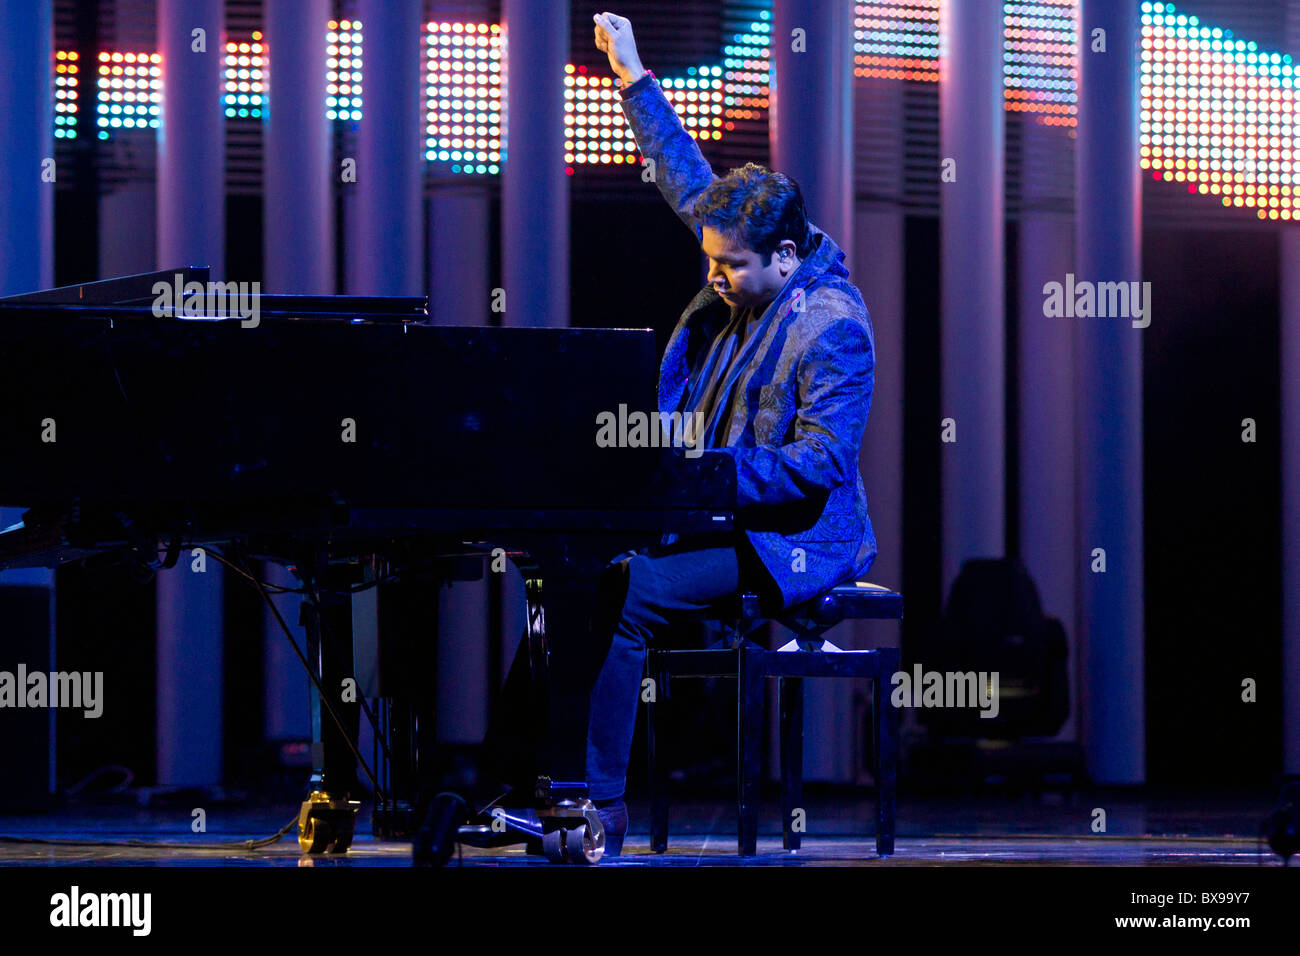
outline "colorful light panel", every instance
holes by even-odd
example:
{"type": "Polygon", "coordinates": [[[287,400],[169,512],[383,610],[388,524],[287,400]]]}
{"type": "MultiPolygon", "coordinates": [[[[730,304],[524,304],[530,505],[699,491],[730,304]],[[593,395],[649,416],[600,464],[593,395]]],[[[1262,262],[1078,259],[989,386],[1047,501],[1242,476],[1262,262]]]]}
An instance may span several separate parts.
{"type": "MultiPolygon", "coordinates": [[[[584,65],[566,66],[566,126],[565,157],[570,173],[576,164],[633,164],[639,162],[635,140],[618,105],[620,97],[616,79],[609,76],[596,76],[589,73],[584,65]]],[[[688,133],[700,140],[721,139],[725,99],[721,66],[688,67],[686,77],[664,77],[659,81],[666,98],[677,110],[688,133]]]]}
{"type": "Polygon", "coordinates": [[[228,41],[226,45],[224,109],[226,118],[258,118],[262,117],[265,100],[264,71],[264,50],[261,33],[255,30],[247,42],[228,41]]]}
{"type": "MultiPolygon", "coordinates": [[[[725,96],[722,66],[687,67],[687,77],[665,77],[661,84],[666,98],[676,109],[687,132],[699,140],[719,140],[722,135],[724,105],[731,108],[725,110],[726,115],[733,116],[743,97],[725,96]]],[[[766,104],[765,91],[761,101],[766,104]]],[[[732,83],[733,92],[737,86],[732,83]]]]}
{"type": "Polygon", "coordinates": [[[1014,0],[1004,4],[1004,102],[1008,110],[1033,114],[1045,125],[1077,127],[1077,53],[1076,0],[1014,0]]]}
{"type": "Polygon", "coordinates": [[[426,160],[447,164],[452,173],[495,174],[499,172],[503,154],[501,123],[501,32],[498,24],[447,22],[426,23],[426,160]]]}
{"type": "Polygon", "coordinates": [[[69,139],[77,136],[79,54],[75,51],[61,51],[55,53],[54,95],[55,99],[54,137],[69,139]]]}
{"type": "MultiPolygon", "coordinates": [[[[498,174],[504,155],[501,118],[501,30],[498,24],[451,22],[426,23],[426,160],[447,164],[452,173],[498,174]]],[[[768,106],[770,11],[763,11],[744,33],[736,33],[724,49],[723,64],[687,68],[685,76],[661,78],[665,96],[678,110],[686,129],[699,140],[716,140],[738,120],[760,120],[768,106]]],[[[636,145],[620,109],[617,85],[612,77],[588,75],[585,65],[566,65],[566,163],[571,174],[574,164],[637,163],[636,145]]],[[[119,127],[157,126],[160,82],[157,54],[102,53],[101,57],[100,138],[119,127]]],[[[327,117],[355,122],[362,117],[362,23],[358,20],[340,20],[327,24],[327,117]]],[[[266,107],[265,60],[267,53],[261,32],[254,32],[248,41],[229,41],[226,48],[223,105],[227,118],[261,118],[266,107]]]]}
{"type": "Polygon", "coordinates": [[[129,52],[100,52],[98,70],[97,119],[99,139],[107,139],[110,130],[157,128],[160,122],[161,66],[161,55],[157,53],[129,52]]]}
{"type": "Polygon", "coordinates": [[[362,24],[360,20],[330,20],[327,26],[326,42],[327,92],[326,101],[327,115],[330,120],[360,120],[362,116],[362,24]]]}
{"type": "MultiPolygon", "coordinates": [[[[1141,166],[1158,179],[1187,183],[1188,192],[1220,196],[1224,205],[1255,209],[1261,219],[1297,219],[1300,173],[1297,168],[1296,69],[1289,55],[1258,50],[1257,45],[1177,11],[1172,2],[1142,2],[1141,166]]],[[[502,34],[498,24],[435,21],[426,25],[426,157],[458,174],[498,174],[504,157],[502,131],[502,34]]],[[[1004,93],[1007,110],[1033,114],[1044,124],[1073,127],[1077,124],[1077,0],[1011,0],[1005,3],[1004,93]]],[[[692,136],[716,141],[739,120],[762,120],[768,105],[772,13],[766,9],[725,44],[720,64],[687,68],[685,75],[659,81],[692,136]]],[[[861,0],[855,4],[855,76],[938,81],[938,0],[861,0]]],[[[570,64],[566,69],[566,167],[638,163],[637,147],[620,109],[616,80],[570,64]]],[[[98,57],[97,124],[100,139],[115,130],[157,128],[160,121],[161,55],[141,52],[101,52],[98,57]]],[[[355,122],[362,117],[362,33],[360,20],[329,21],[327,32],[327,116],[355,122]]],[[[254,31],[249,40],[226,43],[224,106],[227,118],[261,118],[266,105],[262,35],[254,31]]],[[[56,51],[54,63],[55,137],[74,138],[77,133],[79,64],[76,51],[56,51]]]]}
{"type": "Polygon", "coordinates": [[[1300,177],[1295,164],[1297,152],[1296,95],[1297,72],[1289,55],[1258,50],[1256,43],[1234,38],[1231,31],[1201,24],[1196,17],[1179,14],[1171,3],[1143,2],[1142,9],[1141,165],[1157,179],[1187,183],[1188,192],[1220,196],[1224,206],[1255,208],[1260,219],[1296,219],[1300,177]]]}
{"type": "MultiPolygon", "coordinates": [[[[748,31],[733,35],[730,42],[724,45],[722,67],[724,114],[723,129],[734,129],[734,120],[754,120],[764,118],[764,112],[769,106],[769,81],[771,36],[770,11],[760,11],[758,22],[750,22],[748,31]]],[[[715,66],[713,76],[719,75],[715,66]]]]}
{"type": "Polygon", "coordinates": [[[905,0],[899,3],[888,0],[867,0],[856,4],[854,26],[854,76],[938,82],[939,0],[905,0]]]}
{"type": "Polygon", "coordinates": [[[565,64],[565,155],[566,169],[571,175],[575,164],[616,164],[637,162],[635,141],[617,104],[620,98],[617,81],[608,75],[589,75],[586,65],[565,64]]]}
{"type": "MultiPolygon", "coordinates": [[[[719,140],[737,119],[757,119],[768,106],[768,80],[770,37],[770,11],[761,11],[758,20],[750,22],[744,32],[734,34],[723,50],[722,65],[689,66],[684,76],[663,76],[659,81],[666,98],[677,111],[687,132],[699,141],[719,140]]],[[[635,164],[640,162],[636,143],[619,106],[619,88],[615,77],[590,74],[584,65],[566,65],[566,171],[572,174],[576,165],[615,164],[635,164]]]]}
{"type": "MultiPolygon", "coordinates": [[[[1007,110],[1034,114],[1044,124],[1073,127],[1076,123],[1077,86],[1075,0],[1013,0],[1004,4],[1004,93],[1007,110]]],[[[939,80],[939,0],[866,0],[855,5],[855,76],[933,82],[939,80]]]]}

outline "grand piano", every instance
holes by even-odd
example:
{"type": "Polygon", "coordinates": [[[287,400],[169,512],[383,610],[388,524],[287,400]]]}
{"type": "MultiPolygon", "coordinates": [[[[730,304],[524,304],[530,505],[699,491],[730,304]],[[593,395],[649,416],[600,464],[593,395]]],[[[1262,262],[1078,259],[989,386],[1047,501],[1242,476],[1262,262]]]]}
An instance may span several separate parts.
{"type": "Polygon", "coordinates": [[[375,791],[375,832],[408,834],[430,798],[433,702],[405,678],[434,659],[416,609],[436,597],[437,583],[504,554],[521,569],[526,583],[528,628],[520,651],[531,689],[536,773],[533,797],[546,853],[558,862],[598,862],[604,838],[584,781],[588,697],[598,666],[586,637],[596,579],[613,555],[654,542],[661,534],[728,531],[734,521],[735,469],[727,455],[664,446],[604,447],[597,440],[598,415],[656,410],[657,348],[650,330],[456,327],[434,325],[419,298],[261,295],[257,322],[200,308],[179,316],[159,307],[162,286],[208,289],[206,268],[182,268],[0,299],[0,449],[0,505],[24,507],[22,522],[0,533],[0,568],[54,567],[114,551],[150,574],[200,546],[226,562],[272,603],[254,562],[269,561],[289,567],[301,585],[307,644],[297,650],[312,679],[313,769],[299,817],[299,840],[307,852],[347,851],[359,802],[358,765],[375,791]],[[360,717],[376,718],[364,695],[349,700],[332,690],[357,671],[352,603],[370,588],[369,608],[381,608],[377,655],[383,662],[372,700],[379,704],[384,768],[369,765],[355,747],[360,717]]]}

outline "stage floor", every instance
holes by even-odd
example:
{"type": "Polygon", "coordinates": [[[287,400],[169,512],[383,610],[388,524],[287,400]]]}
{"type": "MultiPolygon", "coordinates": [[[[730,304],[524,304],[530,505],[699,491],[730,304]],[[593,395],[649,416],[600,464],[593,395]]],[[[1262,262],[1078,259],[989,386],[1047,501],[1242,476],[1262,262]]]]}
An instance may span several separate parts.
{"type": "MultiPolygon", "coordinates": [[[[669,851],[659,855],[649,851],[648,806],[631,803],[631,826],[622,857],[601,864],[616,866],[1012,866],[1017,865],[1100,866],[1281,866],[1259,834],[1260,824],[1271,804],[1272,793],[1253,794],[1143,795],[1105,793],[1034,796],[900,799],[895,855],[882,859],[875,854],[873,803],[849,795],[808,797],[807,831],[799,852],[784,851],[776,824],[779,809],[774,800],[763,806],[757,857],[741,858],[736,854],[735,807],[714,801],[684,800],[673,802],[669,851]],[[1095,807],[1106,811],[1106,833],[1091,833],[1095,807]]],[[[216,846],[271,836],[295,815],[295,809],[207,808],[207,833],[191,833],[189,810],[142,810],[127,806],[81,806],[54,813],[0,815],[0,866],[274,866],[389,867],[410,865],[410,844],[376,840],[368,833],[368,809],[363,807],[359,832],[348,854],[310,857],[300,852],[293,832],[272,846],[254,850],[216,846]],[[171,845],[73,845],[40,841],[100,841],[106,844],[146,843],[171,845]]],[[[518,847],[500,850],[465,849],[458,862],[466,866],[548,866],[518,847]]]]}

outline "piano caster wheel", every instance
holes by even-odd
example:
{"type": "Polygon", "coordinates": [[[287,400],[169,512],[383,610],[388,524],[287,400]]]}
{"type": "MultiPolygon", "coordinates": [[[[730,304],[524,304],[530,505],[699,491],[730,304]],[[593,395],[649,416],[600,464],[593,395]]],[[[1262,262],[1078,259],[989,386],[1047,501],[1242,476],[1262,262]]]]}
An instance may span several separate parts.
{"type": "Polygon", "coordinates": [[[327,848],[334,842],[335,836],[327,821],[319,817],[310,817],[304,827],[300,826],[300,831],[298,836],[300,847],[304,852],[314,855],[326,852],[327,848]]]}
{"type": "Polygon", "coordinates": [[[563,850],[563,830],[557,829],[544,833],[542,840],[542,852],[550,863],[561,863],[566,862],[563,850]]]}
{"type": "Polygon", "coordinates": [[[353,839],[353,829],[349,827],[346,831],[339,834],[332,843],[327,846],[326,852],[331,853],[346,853],[350,847],[353,839]]]}
{"type": "Polygon", "coordinates": [[[298,834],[299,845],[303,852],[314,855],[322,853],[345,853],[350,847],[353,839],[355,818],[361,802],[342,798],[335,798],[321,791],[313,791],[300,807],[298,834]]]}
{"type": "Polygon", "coordinates": [[[584,824],[577,828],[567,831],[567,838],[566,847],[572,863],[593,865],[599,863],[603,856],[604,850],[604,836],[603,831],[597,836],[593,835],[588,825],[584,824]]]}
{"type": "Polygon", "coordinates": [[[542,841],[542,852],[550,862],[586,865],[598,864],[604,852],[603,832],[599,838],[593,836],[588,826],[584,823],[574,828],[553,830],[543,834],[542,841]]]}

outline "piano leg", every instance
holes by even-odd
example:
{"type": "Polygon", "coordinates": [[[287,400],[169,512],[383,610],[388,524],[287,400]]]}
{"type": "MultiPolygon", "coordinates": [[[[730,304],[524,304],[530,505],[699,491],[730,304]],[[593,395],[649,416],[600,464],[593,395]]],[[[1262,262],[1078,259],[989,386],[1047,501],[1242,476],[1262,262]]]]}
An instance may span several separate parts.
{"type": "Polygon", "coordinates": [[[574,581],[552,578],[547,584],[536,570],[525,576],[527,604],[527,647],[530,675],[530,703],[536,730],[538,774],[535,787],[544,854],[553,862],[597,864],[604,853],[604,830],[593,803],[588,799],[585,773],[587,720],[591,682],[583,685],[584,663],[581,653],[589,628],[585,619],[591,605],[582,600],[588,590],[574,581]],[[548,635],[548,623],[563,636],[556,647],[548,635]]]}
{"type": "Polygon", "coordinates": [[[437,794],[436,699],[432,690],[437,686],[438,597],[443,582],[456,579],[454,575],[440,571],[439,567],[404,565],[401,579],[377,585],[377,601],[379,644],[379,692],[387,700],[386,719],[381,729],[386,733],[387,748],[383,755],[388,772],[384,786],[387,800],[377,800],[371,825],[375,837],[410,839],[437,794]]]}
{"type": "Polygon", "coordinates": [[[349,565],[324,565],[320,574],[307,580],[318,588],[320,603],[303,602],[300,623],[306,626],[308,660],[317,670],[320,684],[331,697],[327,708],[314,684],[310,688],[313,769],[307,798],[301,805],[299,819],[299,844],[306,853],[345,852],[352,842],[360,801],[351,797],[358,791],[355,749],[359,728],[359,692],[355,686],[352,642],[351,597],[345,592],[357,578],[349,565]],[[339,727],[329,709],[342,721],[343,729],[339,727]]]}

